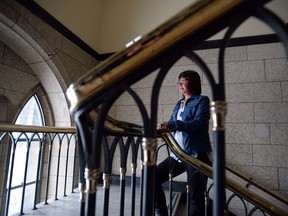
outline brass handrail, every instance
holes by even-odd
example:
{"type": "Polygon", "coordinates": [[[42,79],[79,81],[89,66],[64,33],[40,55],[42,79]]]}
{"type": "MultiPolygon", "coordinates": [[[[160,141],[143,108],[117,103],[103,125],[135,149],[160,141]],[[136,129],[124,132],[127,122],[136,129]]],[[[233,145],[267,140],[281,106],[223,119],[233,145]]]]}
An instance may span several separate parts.
{"type": "Polygon", "coordinates": [[[24,201],[26,207],[34,200],[33,205],[33,209],[35,209],[40,200],[36,198],[41,195],[41,201],[48,205],[48,190],[49,192],[49,196],[55,195],[55,200],[57,200],[60,181],[64,191],[64,196],[66,196],[66,192],[70,184],[71,184],[72,193],[75,187],[75,172],[78,168],[75,164],[78,158],[76,155],[78,142],[77,141],[77,132],[75,127],[59,127],[47,126],[0,124],[0,147],[5,149],[5,154],[8,160],[5,159],[3,165],[11,168],[5,171],[2,176],[5,183],[5,201],[0,206],[6,216],[13,206],[10,205],[13,194],[12,191],[18,188],[22,188],[22,192],[17,194],[23,194],[19,198],[20,215],[23,215],[24,207],[24,201]],[[23,199],[27,197],[25,188],[29,185],[35,188],[34,192],[28,196],[29,201],[28,205],[23,199]],[[15,171],[20,172],[23,177],[20,182],[12,183],[17,176],[15,176],[15,171]],[[68,165],[72,166],[71,175],[68,175],[68,165]],[[19,162],[23,164],[22,170],[18,167],[19,162]],[[52,192],[49,188],[52,184],[55,191],[52,192]],[[55,172],[51,174],[50,169],[54,167],[55,172]],[[53,177],[57,178],[55,182],[49,180],[53,177]],[[60,163],[63,173],[61,173],[61,181],[60,178],[60,163]],[[61,153],[65,147],[66,154],[61,153]],[[32,176],[29,172],[30,169],[33,170],[32,176]],[[20,160],[18,160],[18,156],[21,156],[20,160]],[[45,167],[42,166],[45,161],[45,167]],[[32,162],[30,158],[34,158],[32,162]],[[34,176],[34,171],[36,175],[34,176]]]}
{"type": "MultiPolygon", "coordinates": [[[[182,160],[198,169],[203,173],[209,177],[213,179],[213,171],[212,167],[186,154],[178,145],[171,133],[165,133],[158,136],[165,140],[169,146],[182,160]]],[[[249,190],[245,187],[226,177],[226,183],[229,189],[230,189],[261,207],[271,213],[283,213],[282,210],[260,197],[254,194],[249,190]]],[[[0,131],[5,132],[31,132],[54,133],[75,133],[77,128],[73,127],[65,127],[39,126],[22,125],[0,124],[0,131]]],[[[142,134],[142,126],[139,125],[117,120],[109,116],[107,116],[105,124],[105,129],[115,134],[122,134],[128,132],[140,135],[142,134]]],[[[271,191],[266,188],[260,184],[231,167],[226,165],[226,170],[227,170],[235,175],[251,184],[260,189],[264,192],[270,195],[276,199],[288,205],[288,200],[287,200],[278,194],[271,191]]],[[[91,115],[91,119],[95,119],[95,115],[97,115],[97,110],[95,110],[94,114],[91,115]]]]}
{"type": "MultiPolygon", "coordinates": [[[[143,126],[127,122],[117,120],[107,115],[105,119],[104,127],[106,131],[108,131],[113,134],[120,134],[118,133],[126,134],[143,135],[143,126]]],[[[89,113],[89,117],[91,121],[92,121],[97,118],[100,109],[96,108],[89,113]]]]}
{"type": "Polygon", "coordinates": [[[264,186],[251,179],[251,177],[248,177],[242,174],[238,171],[235,169],[231,167],[226,165],[226,170],[232,173],[248,183],[256,187],[264,192],[268,194],[274,198],[288,205],[288,200],[283,197],[280,195],[272,191],[267,189],[268,188],[264,186]]]}
{"type": "Polygon", "coordinates": [[[76,128],[74,127],[62,127],[44,126],[38,126],[24,125],[20,125],[14,124],[16,125],[10,124],[0,124],[0,131],[5,132],[30,132],[53,133],[76,133],[76,128]]]}
{"type": "MultiPolygon", "coordinates": [[[[209,28],[209,25],[214,22],[237,9],[249,1],[249,4],[262,4],[268,2],[268,0],[251,1],[247,0],[199,0],[180,12],[158,27],[147,34],[143,35],[142,38],[131,46],[111,56],[105,61],[99,64],[94,68],[86,73],[70,86],[67,91],[67,95],[70,102],[70,109],[72,113],[83,105],[113,86],[113,84],[118,83],[124,78],[129,76],[143,65],[171,48],[181,41],[205,28],[209,28]]],[[[213,32],[207,32],[205,37],[200,39],[204,41],[215,33],[213,32]]],[[[196,45],[200,42],[192,39],[191,44],[196,45]]]]}
{"type": "MultiPolygon", "coordinates": [[[[288,212],[285,211],[278,207],[272,203],[266,200],[255,193],[249,190],[245,187],[234,181],[228,177],[226,175],[226,187],[235,193],[239,195],[255,205],[259,207],[264,210],[270,214],[275,215],[288,215],[288,212]]],[[[160,135],[166,142],[174,153],[182,160],[196,168],[209,177],[213,179],[213,171],[212,167],[189,155],[184,152],[177,143],[171,133],[164,133],[160,135]]],[[[240,173],[237,175],[242,176],[240,173]]],[[[265,188],[265,192],[268,191],[265,188]]],[[[259,187],[264,188],[258,185],[259,187]]]]}
{"type": "MultiPolygon", "coordinates": [[[[125,132],[127,133],[128,132],[133,133],[139,135],[143,134],[143,127],[140,125],[130,123],[122,121],[119,121],[113,118],[108,115],[106,118],[105,125],[105,129],[115,134],[120,134],[125,132]]],[[[268,189],[255,181],[254,182],[251,178],[244,175],[235,169],[231,167],[226,165],[226,170],[230,172],[261,190],[266,193],[270,195],[274,198],[288,205],[288,200],[284,198],[278,194],[268,189]]],[[[191,162],[192,160],[192,165],[211,178],[212,178],[212,168],[206,164],[192,157],[190,157],[191,162]]],[[[171,149],[177,153],[177,149],[173,149],[178,147],[177,143],[173,137],[170,133],[165,133],[158,136],[162,138],[167,142],[171,149]]],[[[94,109],[90,114],[90,116],[91,120],[96,119],[99,110],[98,109],[94,109]]],[[[1,127],[0,125],[0,129],[1,131],[1,127]]],[[[183,150],[182,153],[184,153],[183,150]]],[[[186,153],[185,156],[187,156],[186,153]]]]}
{"type": "MultiPolygon", "coordinates": [[[[287,213],[278,207],[252,192],[245,187],[227,177],[226,178],[226,182],[227,188],[256,205],[273,215],[286,215],[287,213]]],[[[178,145],[171,133],[164,133],[159,135],[159,137],[163,138],[169,146],[173,152],[177,154],[180,159],[191,165],[199,170],[210,178],[213,178],[213,171],[212,167],[186,154],[178,145]]],[[[19,125],[0,124],[0,131],[5,132],[28,132],[59,133],[75,133],[77,128],[71,127],[59,127],[41,126],[19,125]]],[[[105,125],[105,129],[116,134],[116,133],[120,135],[127,131],[133,132],[137,131],[137,135],[142,135],[142,127],[139,125],[127,123],[128,122],[119,121],[109,116],[107,116],[105,125]],[[140,130],[135,130],[132,128],[137,128],[140,130]]],[[[251,184],[260,189],[264,192],[281,201],[287,205],[288,201],[282,197],[277,194],[270,191],[256,182],[247,177],[236,170],[226,165],[226,169],[251,184]]],[[[90,116],[95,118],[95,114],[90,116]]]]}
{"type": "MultiPolygon", "coordinates": [[[[142,132],[143,127],[139,125],[121,121],[119,121],[109,116],[106,117],[105,125],[105,129],[116,134],[116,133],[120,134],[125,132],[123,131],[134,133],[141,135],[143,131],[142,132]]],[[[159,134],[159,137],[163,138],[168,144],[171,149],[177,154],[178,154],[177,149],[181,150],[181,154],[182,152],[186,158],[187,155],[189,157],[191,161],[193,166],[198,169],[206,175],[211,178],[213,177],[212,170],[212,168],[206,164],[192,157],[190,157],[178,147],[177,143],[174,138],[170,133],[166,133],[162,134],[159,134]]],[[[255,181],[254,182],[251,178],[244,175],[235,169],[227,165],[225,166],[226,170],[230,172],[261,190],[267,194],[271,195],[274,198],[288,205],[288,200],[284,198],[278,194],[268,189],[255,181]]],[[[95,119],[98,114],[98,109],[94,109],[93,112],[94,113],[90,115],[91,120],[95,119]]]]}

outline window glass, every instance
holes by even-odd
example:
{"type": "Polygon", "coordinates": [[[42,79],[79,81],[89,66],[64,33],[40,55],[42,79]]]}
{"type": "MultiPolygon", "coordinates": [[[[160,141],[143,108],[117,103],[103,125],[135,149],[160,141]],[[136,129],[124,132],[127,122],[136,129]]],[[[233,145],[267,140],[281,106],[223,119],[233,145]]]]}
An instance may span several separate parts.
{"type": "MultiPolygon", "coordinates": [[[[12,174],[11,189],[9,207],[9,215],[16,214],[19,210],[21,206],[23,189],[23,183],[25,178],[25,197],[24,208],[28,208],[33,206],[34,197],[35,193],[35,179],[37,175],[37,169],[36,169],[40,155],[39,156],[39,151],[41,140],[43,133],[36,135],[33,133],[28,133],[12,132],[16,148],[15,149],[14,156],[12,151],[10,159],[14,158],[13,165],[13,169],[10,162],[9,174],[12,168],[12,174]],[[29,147],[29,155],[27,155],[27,150],[29,147]],[[24,174],[26,169],[26,175],[24,174]]],[[[27,125],[40,126],[44,126],[44,118],[42,108],[36,95],[33,95],[30,99],[25,105],[21,111],[18,116],[15,124],[27,125]]],[[[11,177],[10,175],[8,178],[8,184],[9,182],[11,177]]]]}
{"type": "Polygon", "coordinates": [[[16,121],[16,124],[31,125],[44,126],[44,122],[42,109],[39,102],[38,97],[35,95],[30,98],[30,99],[23,108],[18,117],[16,121]]]}

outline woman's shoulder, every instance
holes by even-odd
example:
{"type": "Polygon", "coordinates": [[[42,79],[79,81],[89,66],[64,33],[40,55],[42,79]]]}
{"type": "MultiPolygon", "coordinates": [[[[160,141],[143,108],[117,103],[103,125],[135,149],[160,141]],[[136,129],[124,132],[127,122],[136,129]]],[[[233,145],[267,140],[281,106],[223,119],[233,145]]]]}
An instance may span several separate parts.
{"type": "Polygon", "coordinates": [[[210,101],[209,97],[205,95],[200,95],[199,98],[201,100],[205,100],[210,101]]]}
{"type": "Polygon", "coordinates": [[[193,96],[191,97],[192,101],[194,99],[195,102],[198,103],[205,101],[208,102],[210,101],[209,97],[205,95],[199,95],[195,96],[193,96]]]}
{"type": "Polygon", "coordinates": [[[187,106],[192,107],[205,106],[209,107],[207,106],[210,106],[210,101],[208,96],[202,95],[196,95],[198,96],[193,96],[189,99],[192,99],[188,102],[187,106]]]}

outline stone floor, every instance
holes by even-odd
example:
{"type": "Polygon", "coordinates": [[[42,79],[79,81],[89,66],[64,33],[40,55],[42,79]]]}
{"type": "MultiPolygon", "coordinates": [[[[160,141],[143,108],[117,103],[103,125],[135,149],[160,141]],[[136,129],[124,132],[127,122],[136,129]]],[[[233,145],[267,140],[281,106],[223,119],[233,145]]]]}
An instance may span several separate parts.
{"type": "MultiPolygon", "coordinates": [[[[57,216],[59,215],[64,216],[80,216],[80,211],[79,192],[75,189],[75,193],[71,193],[64,197],[59,196],[57,200],[49,200],[47,205],[42,203],[38,204],[36,210],[28,209],[24,210],[24,214],[28,216],[30,215],[57,216]]],[[[111,185],[110,196],[109,216],[119,215],[120,195],[120,187],[111,185]]],[[[96,215],[102,215],[102,203],[101,201],[102,197],[102,193],[100,192],[101,188],[99,188],[99,192],[97,193],[96,204],[96,215]]],[[[128,206],[125,206],[125,210],[124,215],[131,215],[130,200],[129,201],[130,195],[130,188],[127,187],[127,191],[125,195],[125,199],[128,206]]],[[[139,201],[139,197],[136,197],[135,215],[140,215],[139,201]]],[[[179,209],[175,215],[184,215],[183,210],[179,209]]],[[[19,215],[19,212],[15,214],[9,214],[14,216],[19,215]]]]}

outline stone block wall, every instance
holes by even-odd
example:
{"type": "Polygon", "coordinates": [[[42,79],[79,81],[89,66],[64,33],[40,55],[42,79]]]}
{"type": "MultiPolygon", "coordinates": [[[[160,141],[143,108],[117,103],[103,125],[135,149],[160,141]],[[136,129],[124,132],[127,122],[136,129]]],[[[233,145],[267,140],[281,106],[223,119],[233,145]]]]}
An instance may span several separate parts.
{"type": "MultiPolygon", "coordinates": [[[[242,173],[265,186],[265,187],[278,193],[287,198],[288,196],[288,185],[287,181],[288,169],[288,160],[286,155],[288,151],[288,120],[287,85],[288,77],[287,60],[282,43],[265,44],[231,47],[227,48],[225,59],[225,83],[226,99],[228,104],[226,118],[226,159],[227,165],[234,167],[242,173]]],[[[177,100],[181,98],[176,84],[178,74],[184,70],[189,69],[194,69],[200,73],[202,80],[202,93],[209,96],[212,102],[211,88],[205,75],[193,62],[183,56],[171,69],[163,82],[159,100],[158,115],[159,122],[166,121],[170,116],[173,108],[177,100]]],[[[132,99],[128,94],[124,94],[116,102],[110,112],[115,118],[141,124],[141,120],[138,109],[132,99]]],[[[133,88],[141,97],[145,105],[149,110],[151,94],[151,88],[154,82],[157,71],[139,82],[134,84],[133,88]]],[[[195,52],[205,61],[212,72],[216,80],[218,80],[217,70],[218,49],[203,49],[195,52]]],[[[186,176],[182,175],[175,180],[186,181],[186,176]]],[[[167,154],[161,152],[158,161],[162,160],[167,154]]],[[[213,144],[213,135],[211,131],[211,141],[213,144]]]]}
{"type": "MultiPolygon", "coordinates": [[[[288,160],[286,155],[288,148],[288,103],[288,79],[287,58],[281,43],[266,44],[231,47],[226,50],[225,65],[225,87],[228,106],[226,118],[226,158],[227,164],[232,166],[274,191],[288,198],[288,160]]],[[[72,123],[62,112],[68,113],[65,92],[67,88],[77,77],[97,64],[97,61],[72,42],[14,1],[2,0],[0,4],[1,19],[0,50],[0,123],[12,123],[17,113],[31,94],[37,85],[43,85],[45,90],[42,96],[49,98],[50,103],[45,104],[52,106],[54,117],[50,120],[60,126],[72,123]],[[60,83],[57,87],[53,85],[55,79],[60,83]]],[[[178,75],[182,70],[193,69],[199,71],[202,79],[203,93],[209,96],[212,102],[211,90],[205,75],[195,64],[186,58],[182,58],[171,69],[163,82],[159,99],[158,116],[158,121],[162,122],[168,119],[177,100],[181,97],[176,84],[178,75]]],[[[135,102],[126,92],[115,103],[110,112],[112,117],[134,123],[142,124],[141,116],[135,102]]],[[[151,90],[157,71],[132,86],[139,95],[148,109],[150,105],[151,90]]],[[[196,51],[208,65],[217,81],[217,69],[218,49],[204,49],[196,51]]],[[[7,156],[7,149],[0,146],[1,167],[5,167],[3,162],[7,156]]],[[[168,155],[161,150],[159,156],[159,161],[168,155]]],[[[185,176],[181,176],[175,179],[185,181],[185,176]]],[[[115,167],[114,173],[119,172],[119,167],[115,167]]],[[[48,108],[45,113],[52,115],[48,108]]],[[[5,169],[0,169],[1,174],[5,173],[5,169]]],[[[0,193],[0,203],[4,194],[0,193]]],[[[213,137],[211,131],[211,140],[213,144],[213,137]]],[[[140,167],[138,162],[138,176],[140,167]]],[[[114,161],[120,160],[116,157],[114,161]]],[[[1,193],[4,189],[0,187],[1,193]]]]}
{"type": "MultiPolygon", "coordinates": [[[[14,0],[0,0],[0,104],[0,124],[14,124],[17,116],[25,104],[34,93],[39,97],[47,126],[73,126],[74,124],[69,112],[69,105],[66,96],[66,91],[70,84],[76,80],[82,73],[87,71],[99,63],[96,59],[50,26],[14,0]]],[[[10,153],[8,147],[1,143],[0,148],[0,215],[3,201],[3,196],[6,183],[4,178],[7,173],[7,164],[10,153]]],[[[73,171],[70,169],[68,174],[70,183],[72,178],[73,171]]],[[[74,187],[77,187],[78,179],[78,171],[74,177],[76,183],[74,187]]],[[[61,163],[61,169],[65,169],[65,163],[61,163]]],[[[55,175],[53,172],[50,178],[55,180],[55,175]]],[[[55,190],[51,190],[51,198],[55,190]]],[[[73,157],[68,159],[73,162],[73,157]]],[[[44,198],[42,193],[41,198],[44,198]]]]}

